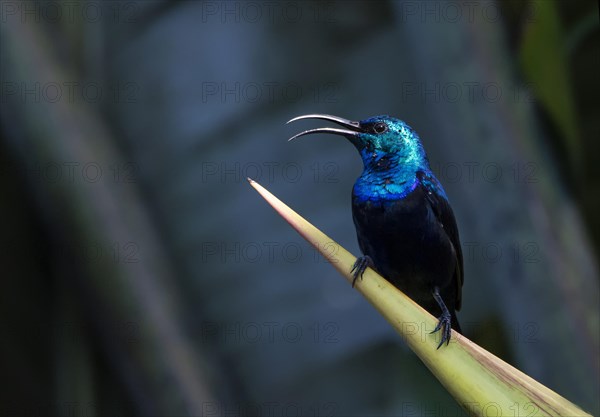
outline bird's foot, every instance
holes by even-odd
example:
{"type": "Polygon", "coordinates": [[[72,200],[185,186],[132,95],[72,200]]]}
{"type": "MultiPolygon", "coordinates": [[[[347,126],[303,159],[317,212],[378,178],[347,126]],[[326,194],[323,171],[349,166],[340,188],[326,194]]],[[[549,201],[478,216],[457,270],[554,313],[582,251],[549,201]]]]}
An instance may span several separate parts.
{"type": "Polygon", "coordinates": [[[438,323],[435,328],[431,333],[435,333],[441,330],[442,334],[441,340],[437,347],[438,350],[445,342],[447,346],[450,342],[451,336],[451,317],[449,313],[443,313],[438,319],[438,323]]]}
{"type": "Polygon", "coordinates": [[[352,287],[354,287],[355,283],[360,276],[362,281],[362,277],[367,267],[373,267],[373,263],[372,258],[367,255],[358,257],[352,268],[351,272],[353,275],[352,287]]]}

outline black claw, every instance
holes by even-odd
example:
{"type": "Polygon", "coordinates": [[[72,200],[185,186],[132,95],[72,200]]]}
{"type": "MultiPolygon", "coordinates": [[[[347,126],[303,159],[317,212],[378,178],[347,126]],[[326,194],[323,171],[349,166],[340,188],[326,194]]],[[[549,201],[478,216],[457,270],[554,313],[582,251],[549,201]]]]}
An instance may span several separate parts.
{"type": "Polygon", "coordinates": [[[367,267],[373,267],[373,262],[371,258],[367,255],[360,257],[358,257],[351,270],[351,272],[353,275],[352,287],[354,287],[355,283],[359,277],[362,279],[364,273],[367,267]]]}
{"type": "Polygon", "coordinates": [[[438,323],[434,330],[429,333],[435,333],[442,329],[442,335],[441,340],[437,348],[438,350],[446,341],[446,345],[448,345],[450,341],[451,335],[451,316],[449,311],[444,303],[442,298],[440,295],[438,287],[434,287],[432,294],[435,300],[442,311],[442,315],[438,319],[438,323]]]}
{"type": "Polygon", "coordinates": [[[430,334],[435,333],[442,330],[442,337],[440,342],[437,347],[438,350],[445,342],[447,346],[450,342],[451,336],[451,318],[449,314],[444,314],[438,318],[438,323],[433,331],[430,332],[430,334]]]}

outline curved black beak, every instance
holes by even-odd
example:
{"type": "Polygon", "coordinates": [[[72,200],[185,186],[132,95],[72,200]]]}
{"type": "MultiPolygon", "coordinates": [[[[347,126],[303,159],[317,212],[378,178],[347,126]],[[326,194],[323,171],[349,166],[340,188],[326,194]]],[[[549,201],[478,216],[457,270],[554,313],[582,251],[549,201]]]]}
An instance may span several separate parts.
{"type": "Polygon", "coordinates": [[[335,116],[323,114],[309,114],[296,117],[288,121],[288,124],[295,121],[305,119],[319,119],[331,121],[347,129],[332,128],[326,127],[307,130],[293,136],[287,141],[290,141],[302,136],[317,133],[327,133],[341,135],[345,136],[350,139],[357,137],[361,131],[360,122],[352,121],[335,116]]]}

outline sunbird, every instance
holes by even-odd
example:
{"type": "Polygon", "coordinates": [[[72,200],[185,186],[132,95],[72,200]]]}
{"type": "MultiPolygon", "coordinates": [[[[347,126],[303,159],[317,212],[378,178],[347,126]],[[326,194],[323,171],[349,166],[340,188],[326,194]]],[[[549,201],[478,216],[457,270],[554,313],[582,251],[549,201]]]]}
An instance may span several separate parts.
{"type": "Polygon", "coordinates": [[[354,284],[369,266],[437,318],[438,322],[432,334],[441,330],[441,340],[438,349],[451,338],[451,329],[462,332],[455,312],[461,309],[464,277],[462,252],[456,220],[444,189],[430,168],[429,161],[418,134],[403,121],[386,115],[377,116],[358,122],[326,114],[307,114],[292,119],[287,123],[307,119],[321,119],[335,123],[343,128],[326,127],[306,130],[294,136],[288,140],[311,134],[325,133],[345,136],[355,147],[361,156],[364,166],[363,172],[354,184],[352,192],[352,213],[358,241],[363,256],[358,258],[352,269],[354,284]]]}

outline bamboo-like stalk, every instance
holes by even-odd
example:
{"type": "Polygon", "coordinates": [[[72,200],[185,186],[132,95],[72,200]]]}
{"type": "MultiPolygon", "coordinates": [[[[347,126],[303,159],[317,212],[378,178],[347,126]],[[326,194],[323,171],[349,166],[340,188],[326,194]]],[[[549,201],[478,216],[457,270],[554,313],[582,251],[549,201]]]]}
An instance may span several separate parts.
{"type": "MultiPolygon", "coordinates": [[[[371,269],[367,269],[362,280],[357,281],[355,287],[392,325],[424,363],[469,414],[477,416],[489,415],[532,416],[591,416],[574,404],[535,380],[454,331],[449,345],[437,350],[440,335],[431,333],[437,320],[421,307],[371,269]]],[[[255,181],[248,179],[250,183],[271,206],[303,237],[317,249],[350,283],[353,279],[350,269],[357,258],[303,218],[255,181]]]]}

